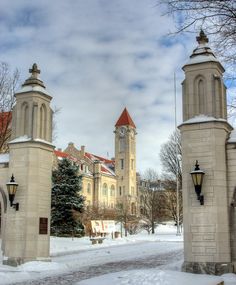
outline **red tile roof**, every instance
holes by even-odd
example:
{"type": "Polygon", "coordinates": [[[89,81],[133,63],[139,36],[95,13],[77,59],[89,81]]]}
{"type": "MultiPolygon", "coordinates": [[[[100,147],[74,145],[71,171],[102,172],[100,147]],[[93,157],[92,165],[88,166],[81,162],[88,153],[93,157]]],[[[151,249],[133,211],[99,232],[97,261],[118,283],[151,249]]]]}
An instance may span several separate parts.
{"type": "Polygon", "coordinates": [[[116,127],[121,126],[123,126],[128,125],[133,127],[136,128],[136,127],[130,115],[129,114],[127,109],[125,108],[122,113],[115,125],[116,127]]]}
{"type": "Polygon", "coordinates": [[[58,150],[54,150],[55,155],[58,157],[66,158],[70,157],[69,154],[66,153],[58,150]]]}
{"type": "MultiPolygon", "coordinates": [[[[89,158],[93,163],[96,160],[100,160],[102,164],[101,166],[101,170],[102,172],[113,176],[114,175],[115,175],[112,169],[111,169],[108,167],[112,164],[114,167],[115,162],[114,160],[110,160],[93,154],[86,152],[85,155],[85,157],[89,158]]],[[[79,160],[68,154],[59,150],[54,150],[55,155],[59,158],[67,158],[78,163],[79,161],[79,160]]]]}
{"type": "Polygon", "coordinates": [[[111,174],[110,173],[110,171],[105,168],[106,167],[101,166],[101,171],[107,173],[111,174]]]}
{"type": "Polygon", "coordinates": [[[114,160],[110,160],[96,155],[93,156],[107,164],[114,164],[114,160]]]}
{"type": "Polygon", "coordinates": [[[114,175],[115,175],[113,170],[111,169],[110,168],[112,164],[114,168],[115,162],[114,160],[110,160],[93,154],[87,152],[86,151],[85,156],[88,158],[92,161],[94,162],[96,160],[100,160],[101,162],[101,170],[102,172],[113,176],[114,175]]]}
{"type": "Polygon", "coordinates": [[[67,158],[75,162],[79,162],[79,160],[68,154],[59,150],[54,150],[54,154],[59,158],[67,158]]]}
{"type": "Polygon", "coordinates": [[[99,160],[107,164],[114,164],[114,160],[112,160],[99,156],[95,155],[91,153],[86,152],[85,155],[86,157],[92,160],[95,160],[93,159],[99,160]]]}

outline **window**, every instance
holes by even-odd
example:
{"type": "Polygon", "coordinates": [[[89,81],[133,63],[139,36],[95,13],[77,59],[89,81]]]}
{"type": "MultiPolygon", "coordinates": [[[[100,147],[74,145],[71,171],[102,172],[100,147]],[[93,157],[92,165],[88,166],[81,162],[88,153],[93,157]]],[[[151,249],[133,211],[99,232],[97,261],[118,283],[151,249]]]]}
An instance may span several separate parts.
{"type": "Polygon", "coordinates": [[[102,193],[105,197],[107,194],[107,188],[108,188],[106,183],[104,183],[103,186],[102,191],[102,193]]]}
{"type": "Polygon", "coordinates": [[[122,187],[120,185],[119,190],[119,194],[121,197],[122,193],[122,187]]]}
{"type": "Polygon", "coordinates": [[[115,186],[113,185],[111,185],[110,192],[110,196],[115,196],[115,186]]]}
{"type": "Polygon", "coordinates": [[[22,109],[22,119],[23,117],[22,124],[23,124],[22,127],[22,133],[23,135],[27,135],[29,136],[28,132],[29,128],[28,130],[29,114],[29,108],[27,103],[25,102],[24,102],[21,107],[22,109]]]}
{"type": "Polygon", "coordinates": [[[202,79],[200,79],[198,83],[198,89],[199,105],[199,110],[200,114],[204,114],[205,112],[205,99],[204,94],[205,96],[205,92],[204,87],[205,89],[204,83],[202,79]]]}
{"type": "Polygon", "coordinates": [[[134,203],[132,203],[131,206],[131,214],[134,215],[136,214],[136,207],[134,203]]]}
{"type": "Polygon", "coordinates": [[[134,159],[131,159],[131,169],[134,170],[134,159]]]}
{"type": "Polygon", "coordinates": [[[89,182],[87,185],[87,193],[90,194],[91,192],[91,184],[89,182]]]}
{"type": "Polygon", "coordinates": [[[40,138],[45,139],[46,139],[46,125],[47,121],[46,114],[46,108],[45,104],[42,104],[42,105],[40,109],[40,138]]]}
{"type": "Polygon", "coordinates": [[[122,169],[124,169],[124,159],[120,159],[121,170],[122,169]]]}

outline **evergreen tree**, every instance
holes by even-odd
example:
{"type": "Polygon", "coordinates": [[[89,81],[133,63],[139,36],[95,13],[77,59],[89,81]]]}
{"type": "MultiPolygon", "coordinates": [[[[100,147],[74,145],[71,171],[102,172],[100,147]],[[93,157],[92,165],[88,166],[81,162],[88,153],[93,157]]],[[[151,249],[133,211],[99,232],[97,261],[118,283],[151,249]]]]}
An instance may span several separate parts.
{"type": "Polygon", "coordinates": [[[67,159],[63,159],[63,160],[59,162],[57,170],[53,171],[52,176],[53,187],[52,188],[51,211],[51,233],[55,235],[62,236],[83,236],[84,230],[82,225],[78,218],[78,213],[83,212],[84,206],[84,197],[80,194],[81,190],[81,176],[78,176],[78,168],[75,164],[74,166],[71,161],[67,159]]]}

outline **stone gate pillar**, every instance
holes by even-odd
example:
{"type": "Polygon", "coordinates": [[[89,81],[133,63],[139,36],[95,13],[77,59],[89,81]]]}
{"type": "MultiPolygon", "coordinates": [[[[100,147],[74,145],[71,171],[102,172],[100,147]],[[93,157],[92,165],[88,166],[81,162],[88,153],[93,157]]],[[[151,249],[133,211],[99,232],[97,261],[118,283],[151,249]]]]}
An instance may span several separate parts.
{"type": "Polygon", "coordinates": [[[8,204],[6,218],[5,228],[3,238],[3,246],[4,264],[17,265],[27,261],[38,260],[49,260],[50,226],[51,186],[52,156],[54,148],[52,144],[52,111],[50,107],[50,102],[52,98],[47,91],[43,83],[38,77],[40,72],[35,63],[30,71],[31,75],[22,86],[21,90],[15,94],[16,99],[16,103],[13,110],[12,127],[12,133],[11,140],[9,144],[9,180],[13,172],[16,181],[19,185],[14,201],[19,203],[19,212],[8,204]]]}
{"type": "Polygon", "coordinates": [[[208,44],[208,39],[202,30],[197,38],[198,46],[194,50],[188,62],[184,65],[185,79],[183,82],[183,122],[180,127],[182,142],[183,201],[184,229],[184,259],[183,270],[189,272],[197,273],[220,274],[233,271],[231,259],[229,217],[229,205],[227,193],[228,192],[227,170],[226,143],[232,129],[227,121],[226,104],[226,89],[223,82],[223,76],[224,68],[215,56],[208,44]],[[190,172],[193,171],[197,159],[200,167],[205,173],[202,188],[202,193],[204,196],[204,205],[201,205],[195,192],[190,172]]]}

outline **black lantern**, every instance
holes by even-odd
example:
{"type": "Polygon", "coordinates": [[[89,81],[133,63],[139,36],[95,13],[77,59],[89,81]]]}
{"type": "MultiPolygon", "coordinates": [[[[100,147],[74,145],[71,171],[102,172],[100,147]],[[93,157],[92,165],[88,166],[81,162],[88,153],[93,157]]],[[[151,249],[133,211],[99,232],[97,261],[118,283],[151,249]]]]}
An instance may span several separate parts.
{"type": "Polygon", "coordinates": [[[201,205],[204,205],[204,198],[203,194],[201,194],[202,183],[203,181],[204,171],[200,170],[199,165],[197,160],[196,159],[195,170],[190,173],[192,177],[193,182],[195,189],[195,191],[197,195],[198,200],[199,200],[201,205]]]}
{"type": "Polygon", "coordinates": [[[19,209],[19,203],[15,203],[15,204],[13,203],[16,192],[17,191],[18,183],[15,182],[15,179],[13,174],[12,174],[10,182],[6,183],[7,189],[9,196],[10,206],[15,208],[17,212],[19,209]]]}

